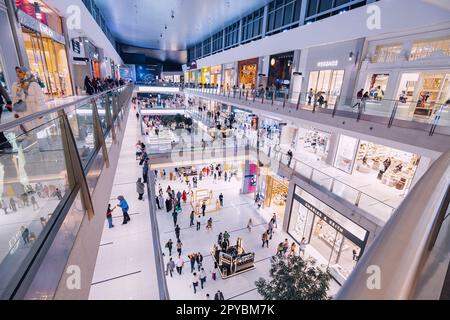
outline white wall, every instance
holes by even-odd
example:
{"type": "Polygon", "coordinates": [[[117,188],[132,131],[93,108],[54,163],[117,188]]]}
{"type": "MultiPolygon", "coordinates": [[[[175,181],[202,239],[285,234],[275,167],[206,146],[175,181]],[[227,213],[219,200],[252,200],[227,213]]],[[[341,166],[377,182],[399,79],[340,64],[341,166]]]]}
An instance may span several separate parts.
{"type": "Polygon", "coordinates": [[[79,7],[81,11],[81,30],[70,30],[68,35],[69,39],[80,37],[88,37],[96,47],[104,49],[104,56],[108,57],[115,61],[116,64],[123,64],[123,61],[111,43],[85,6],[81,0],[47,0],[46,3],[54,9],[56,10],[59,15],[66,18],[70,15],[67,14],[67,8],[74,5],[79,7]]]}
{"type": "MultiPolygon", "coordinates": [[[[285,52],[339,42],[353,40],[360,38],[380,36],[386,37],[392,34],[404,31],[412,32],[429,27],[439,28],[439,25],[450,23],[450,16],[449,11],[428,2],[421,0],[382,0],[374,4],[380,8],[381,16],[381,29],[369,30],[367,26],[368,15],[366,11],[368,6],[355,9],[340,15],[338,15],[284,32],[253,42],[201,59],[197,60],[198,68],[214,65],[285,52]],[[407,11],[407,15],[402,16],[407,11]]],[[[449,0],[435,0],[444,5],[449,0]]]]}

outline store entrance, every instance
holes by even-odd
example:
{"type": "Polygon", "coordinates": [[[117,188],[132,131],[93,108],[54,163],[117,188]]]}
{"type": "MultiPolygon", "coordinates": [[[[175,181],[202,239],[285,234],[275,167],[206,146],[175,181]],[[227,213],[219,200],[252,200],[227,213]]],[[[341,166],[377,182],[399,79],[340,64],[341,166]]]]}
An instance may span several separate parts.
{"type": "Polygon", "coordinates": [[[54,42],[51,38],[43,37],[39,34],[26,28],[22,28],[26,51],[30,66],[31,71],[36,75],[45,88],[45,94],[50,97],[55,97],[72,95],[72,91],[70,75],[67,60],[65,47],[61,44],[54,42]]]}
{"type": "Polygon", "coordinates": [[[277,216],[277,221],[284,221],[284,216],[289,187],[288,183],[271,175],[266,176],[265,184],[266,186],[264,194],[264,208],[270,208],[277,216]]]}
{"type": "Polygon", "coordinates": [[[308,92],[311,88],[315,94],[318,100],[321,95],[324,97],[326,106],[334,106],[337,100],[337,98],[341,93],[344,75],[344,70],[321,70],[319,71],[314,71],[310,73],[308,88],[308,92]]]}

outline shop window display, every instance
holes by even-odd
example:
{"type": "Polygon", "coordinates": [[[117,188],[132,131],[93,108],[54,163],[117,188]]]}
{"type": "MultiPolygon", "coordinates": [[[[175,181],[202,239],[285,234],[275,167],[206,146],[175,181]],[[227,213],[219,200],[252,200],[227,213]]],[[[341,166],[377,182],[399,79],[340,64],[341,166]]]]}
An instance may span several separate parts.
{"type": "Polygon", "coordinates": [[[329,142],[331,134],[329,133],[317,130],[308,130],[301,128],[299,131],[299,147],[304,150],[314,154],[323,159],[327,157],[329,149],[329,142]]]}
{"type": "Polygon", "coordinates": [[[389,78],[389,74],[373,74],[368,77],[365,91],[369,91],[369,96],[373,99],[379,101],[383,100],[388,83],[389,78]]]}
{"type": "Polygon", "coordinates": [[[243,65],[240,70],[240,86],[244,85],[246,89],[250,89],[256,85],[257,66],[256,64],[253,64],[249,65],[243,65]]]}
{"type": "Polygon", "coordinates": [[[321,259],[318,262],[328,268],[333,277],[341,284],[347,279],[359,258],[363,253],[368,236],[368,232],[321,201],[297,186],[296,186],[292,205],[288,231],[298,243],[304,238],[311,247],[321,255],[321,259]]]}
{"type": "Polygon", "coordinates": [[[409,188],[414,177],[420,157],[411,153],[405,152],[369,142],[361,141],[356,157],[356,169],[358,172],[377,175],[377,178],[384,184],[398,190],[404,190],[409,188]]]}

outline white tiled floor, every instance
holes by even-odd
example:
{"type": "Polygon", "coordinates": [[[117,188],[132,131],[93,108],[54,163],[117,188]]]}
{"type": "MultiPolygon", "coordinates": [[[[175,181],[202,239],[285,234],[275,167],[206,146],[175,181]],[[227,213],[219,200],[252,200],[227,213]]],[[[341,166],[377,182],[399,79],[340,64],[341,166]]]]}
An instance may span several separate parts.
{"type": "MultiPolygon", "coordinates": [[[[229,183],[224,181],[214,184],[211,177],[198,182],[199,189],[213,190],[213,198],[217,199],[221,191],[224,196],[224,207],[218,212],[207,214],[208,218],[213,217],[213,230],[208,232],[204,226],[197,232],[195,227],[189,227],[189,217],[191,210],[188,197],[188,203],[182,206],[183,210],[178,217],[178,223],[181,229],[180,237],[183,244],[182,258],[186,261],[181,277],[176,273],[172,277],[166,276],[171,299],[179,300],[184,299],[189,300],[204,299],[208,292],[212,297],[218,289],[223,292],[226,299],[247,299],[254,300],[262,298],[256,290],[255,283],[260,277],[269,278],[270,258],[276,253],[276,246],[287,237],[291,243],[293,239],[281,230],[281,221],[275,233],[268,249],[261,247],[261,236],[267,227],[267,221],[271,218],[270,210],[266,212],[260,211],[254,206],[253,196],[238,194],[242,182],[233,178],[229,183]],[[211,274],[214,264],[213,259],[210,254],[213,245],[217,240],[217,235],[226,230],[231,234],[230,242],[235,243],[237,237],[242,237],[245,250],[255,253],[256,269],[222,281],[219,275],[217,280],[213,282],[211,274]],[[201,252],[204,257],[203,267],[209,276],[204,290],[199,289],[195,295],[190,285],[191,280],[190,265],[187,256],[195,252],[201,252]],[[247,231],[246,226],[250,217],[255,225],[252,232],[247,231]]],[[[174,231],[172,215],[163,209],[158,211],[158,224],[160,228],[161,243],[164,244],[170,239],[175,242],[176,238],[174,231]]],[[[158,180],[164,191],[169,185],[177,191],[186,189],[186,185],[178,181],[158,180]]],[[[330,295],[336,293],[339,286],[332,280],[330,295]]],[[[165,248],[165,264],[168,260],[168,250],[165,248]]],[[[308,248],[308,254],[316,254],[308,248]]]]}
{"type": "Polygon", "coordinates": [[[157,280],[155,269],[155,258],[150,221],[148,200],[146,193],[144,197],[145,201],[137,201],[136,180],[142,173],[142,169],[135,160],[135,144],[140,138],[140,129],[134,113],[130,112],[118,166],[110,200],[111,205],[117,204],[116,196],[123,195],[129,203],[131,221],[126,225],[122,225],[122,214],[120,209],[116,209],[113,214],[115,228],[109,229],[106,219],[90,293],[90,300],[99,300],[103,299],[114,300],[133,300],[142,299],[155,300],[159,299],[157,280]]]}

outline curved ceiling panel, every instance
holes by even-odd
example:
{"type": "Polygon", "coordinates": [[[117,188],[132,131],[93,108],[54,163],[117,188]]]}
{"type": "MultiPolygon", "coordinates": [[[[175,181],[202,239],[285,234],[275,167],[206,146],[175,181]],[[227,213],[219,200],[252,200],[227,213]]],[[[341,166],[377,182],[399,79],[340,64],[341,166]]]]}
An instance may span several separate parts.
{"type": "Polygon", "coordinates": [[[270,2],[270,0],[94,0],[105,17],[109,26],[117,40],[125,44],[141,47],[172,51],[177,50],[185,50],[188,46],[201,40],[233,22],[270,2]]]}

